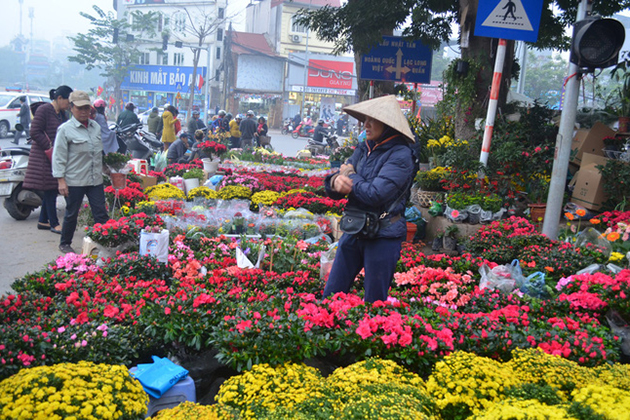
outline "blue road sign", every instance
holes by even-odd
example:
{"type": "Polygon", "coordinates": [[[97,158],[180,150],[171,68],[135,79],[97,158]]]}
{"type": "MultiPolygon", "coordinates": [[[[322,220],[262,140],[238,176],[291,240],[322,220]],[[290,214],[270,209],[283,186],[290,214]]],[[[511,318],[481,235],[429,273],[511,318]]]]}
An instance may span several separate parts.
{"type": "Polygon", "coordinates": [[[475,35],[478,36],[535,42],[537,41],[543,4],[543,0],[479,0],[475,29],[475,35]]]}
{"type": "Polygon", "coordinates": [[[360,79],[392,81],[411,83],[430,83],[431,78],[432,50],[418,41],[405,41],[402,37],[385,36],[382,41],[367,54],[363,55],[360,75],[360,79]]]}

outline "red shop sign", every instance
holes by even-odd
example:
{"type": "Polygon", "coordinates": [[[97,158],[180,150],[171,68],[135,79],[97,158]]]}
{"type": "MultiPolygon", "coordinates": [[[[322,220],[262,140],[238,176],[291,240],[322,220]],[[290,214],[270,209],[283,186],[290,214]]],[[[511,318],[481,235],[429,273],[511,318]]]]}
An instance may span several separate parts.
{"type": "Polygon", "coordinates": [[[354,62],[346,62],[322,60],[309,60],[308,83],[308,87],[318,87],[340,89],[352,89],[353,69],[354,62]]]}

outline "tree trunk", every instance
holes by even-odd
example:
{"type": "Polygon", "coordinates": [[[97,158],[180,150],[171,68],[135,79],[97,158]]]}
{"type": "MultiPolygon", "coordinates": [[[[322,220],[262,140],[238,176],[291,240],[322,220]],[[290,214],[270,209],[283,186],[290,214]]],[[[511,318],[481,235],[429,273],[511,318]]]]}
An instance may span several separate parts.
{"type": "MultiPolygon", "coordinates": [[[[191,83],[189,87],[189,99],[187,107],[187,112],[188,118],[192,118],[192,111],[196,86],[197,80],[196,81],[199,58],[200,60],[201,44],[200,47],[193,50],[193,70],[191,83]]],[[[210,108],[207,105],[206,103],[206,108],[210,108]]],[[[206,79],[206,83],[208,82],[206,79]]]]}
{"type": "MultiPolygon", "coordinates": [[[[476,85],[477,89],[476,96],[470,109],[463,109],[458,105],[456,109],[455,124],[455,134],[458,139],[470,139],[475,133],[474,123],[476,118],[485,118],[487,111],[494,70],[494,66],[499,39],[475,36],[474,31],[478,0],[460,0],[460,12],[461,20],[460,45],[468,43],[468,47],[461,47],[462,58],[473,60],[480,64],[476,85]]],[[[506,53],[498,100],[499,111],[505,105],[510,84],[514,54],[514,41],[507,40],[506,53]]]]}

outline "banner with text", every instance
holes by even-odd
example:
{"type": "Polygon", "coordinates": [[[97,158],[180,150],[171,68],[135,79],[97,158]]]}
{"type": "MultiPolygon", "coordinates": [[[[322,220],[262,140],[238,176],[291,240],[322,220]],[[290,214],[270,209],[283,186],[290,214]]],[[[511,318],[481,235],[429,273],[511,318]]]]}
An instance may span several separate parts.
{"type": "MultiPolygon", "coordinates": [[[[124,90],[136,90],[162,92],[180,92],[185,93],[189,92],[192,79],[193,67],[175,66],[141,65],[136,65],[125,78],[121,87],[124,90]]],[[[196,79],[194,84],[196,93],[201,93],[199,86],[201,77],[205,78],[206,72],[206,67],[198,67],[197,72],[196,79]]]]}
{"type": "Polygon", "coordinates": [[[336,89],[352,89],[353,73],[354,63],[350,62],[321,60],[309,60],[308,79],[307,86],[312,87],[316,87],[336,89]]]}

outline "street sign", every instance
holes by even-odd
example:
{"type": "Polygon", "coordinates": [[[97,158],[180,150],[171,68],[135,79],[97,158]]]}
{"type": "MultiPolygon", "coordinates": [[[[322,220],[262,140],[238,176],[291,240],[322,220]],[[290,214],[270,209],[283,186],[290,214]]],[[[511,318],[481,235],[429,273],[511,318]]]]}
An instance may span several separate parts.
{"type": "Polygon", "coordinates": [[[382,42],[368,53],[362,56],[362,61],[360,78],[367,80],[377,80],[413,83],[430,83],[431,76],[432,50],[418,41],[405,41],[402,37],[384,36],[382,42]]]}
{"type": "Polygon", "coordinates": [[[516,40],[531,42],[536,42],[537,40],[543,3],[543,0],[479,0],[475,30],[475,35],[478,36],[516,40]]]}
{"type": "Polygon", "coordinates": [[[182,98],[181,93],[179,92],[177,92],[176,98],[177,100],[181,100],[182,98]]]}

